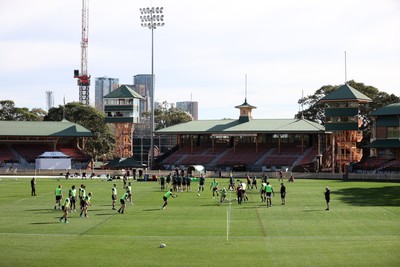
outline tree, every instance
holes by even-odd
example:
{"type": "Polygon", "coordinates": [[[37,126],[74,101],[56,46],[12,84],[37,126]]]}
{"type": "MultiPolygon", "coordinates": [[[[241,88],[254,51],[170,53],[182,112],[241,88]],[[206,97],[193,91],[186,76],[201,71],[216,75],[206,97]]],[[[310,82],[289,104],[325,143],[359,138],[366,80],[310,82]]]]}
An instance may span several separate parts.
{"type": "Polygon", "coordinates": [[[94,135],[94,137],[87,140],[84,149],[87,154],[96,160],[103,155],[107,155],[108,159],[114,151],[115,144],[115,140],[114,136],[107,125],[104,121],[104,115],[92,107],[76,102],[71,103],[68,103],[64,106],[60,106],[56,108],[51,108],[48,113],[44,118],[45,121],[60,121],[64,118],[69,121],[76,123],[90,130],[94,135]]]}
{"type": "MultiPolygon", "coordinates": [[[[191,115],[184,111],[176,108],[173,104],[169,104],[168,102],[164,101],[159,107],[154,110],[155,131],[156,130],[157,130],[181,123],[189,122],[193,119],[191,115]]],[[[150,112],[146,112],[142,114],[146,117],[150,117],[150,112]]]]}
{"type": "Polygon", "coordinates": [[[43,120],[43,118],[46,114],[47,113],[43,110],[39,108],[32,108],[34,109],[30,110],[27,108],[21,108],[15,107],[14,101],[10,100],[3,100],[1,101],[0,102],[0,120],[22,121],[38,121],[43,120]]]}
{"type": "MultiPolygon", "coordinates": [[[[358,83],[352,80],[347,83],[352,87],[372,99],[372,103],[364,104],[360,106],[360,114],[363,118],[365,127],[369,126],[370,122],[368,115],[377,109],[381,107],[385,106],[389,104],[400,102],[400,98],[393,94],[389,94],[380,91],[376,88],[372,86],[365,85],[362,83],[358,83]]],[[[338,86],[326,85],[315,91],[315,93],[306,97],[299,99],[298,103],[307,108],[302,111],[298,112],[295,116],[297,118],[301,118],[302,116],[306,119],[317,122],[323,124],[325,123],[324,108],[323,104],[318,103],[318,101],[333,91],[341,86],[341,85],[338,86]]]]}

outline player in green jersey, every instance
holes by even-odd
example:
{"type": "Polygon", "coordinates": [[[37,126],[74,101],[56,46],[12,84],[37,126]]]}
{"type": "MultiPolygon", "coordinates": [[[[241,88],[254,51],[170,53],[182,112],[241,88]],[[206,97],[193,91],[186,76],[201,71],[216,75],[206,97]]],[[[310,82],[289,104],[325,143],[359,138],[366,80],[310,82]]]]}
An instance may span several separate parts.
{"type": "Polygon", "coordinates": [[[275,196],[274,190],[273,189],[269,182],[267,182],[266,189],[266,193],[267,207],[272,207],[272,195],[275,196]]]}
{"type": "Polygon", "coordinates": [[[129,193],[128,190],[121,196],[120,200],[121,206],[118,211],[118,213],[119,213],[123,214],[124,212],[124,210],[126,206],[126,201],[127,201],[129,197],[129,193]]]}
{"type": "Polygon", "coordinates": [[[56,198],[54,209],[56,209],[58,204],[58,209],[61,209],[61,201],[63,197],[62,192],[62,187],[60,184],[55,190],[55,200],[56,198]]]}
{"type": "Polygon", "coordinates": [[[217,197],[219,196],[218,192],[218,188],[219,184],[216,180],[217,179],[214,179],[210,186],[210,190],[212,187],[213,193],[213,197],[214,199],[216,193],[217,197]]]}
{"type": "Polygon", "coordinates": [[[175,195],[172,193],[173,191],[171,188],[170,191],[166,192],[164,196],[163,197],[164,203],[162,207],[163,211],[168,204],[168,198],[170,197],[174,198],[178,196],[176,195],[175,195]]]}
{"type": "Polygon", "coordinates": [[[69,197],[71,205],[70,208],[71,212],[76,212],[76,191],[77,193],[75,185],[72,185],[71,189],[69,189],[69,197]]]}

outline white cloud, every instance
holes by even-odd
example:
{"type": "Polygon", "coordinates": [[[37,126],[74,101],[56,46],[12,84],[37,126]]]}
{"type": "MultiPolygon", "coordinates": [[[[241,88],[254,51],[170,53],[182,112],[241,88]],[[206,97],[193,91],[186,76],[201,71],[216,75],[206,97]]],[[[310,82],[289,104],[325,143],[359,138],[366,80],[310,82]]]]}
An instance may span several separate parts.
{"type": "MultiPolygon", "coordinates": [[[[400,47],[400,4],[397,0],[374,1],[348,0],[306,0],[302,1],[290,0],[274,1],[244,0],[206,0],[200,1],[167,0],[153,2],[153,6],[164,5],[166,25],[154,31],[154,63],[156,78],[156,98],[161,101],[175,102],[189,99],[191,94],[194,101],[199,101],[200,119],[230,117],[237,118],[238,112],[234,107],[244,101],[244,75],[248,73],[248,101],[258,107],[253,114],[255,118],[292,117],[298,110],[297,101],[302,93],[311,94],[323,85],[331,84],[336,85],[344,82],[344,51],[347,51],[348,78],[374,86],[383,91],[399,95],[400,47]]],[[[71,72],[80,66],[81,1],[59,0],[55,1],[47,0],[26,1],[18,0],[2,0],[0,4],[0,76],[2,83],[0,90],[0,99],[13,99],[19,106],[36,107],[45,107],[44,92],[52,89],[61,103],[64,93],[70,101],[78,99],[78,88],[71,72]],[[19,96],[32,95],[29,99],[20,100],[19,96]]],[[[150,73],[150,30],[140,26],[139,8],[149,5],[148,1],[119,0],[111,2],[107,0],[90,0],[89,51],[89,73],[94,77],[106,76],[119,78],[121,83],[132,83],[132,76],[141,73],[150,73]]],[[[90,99],[94,98],[92,85],[90,99]]]]}

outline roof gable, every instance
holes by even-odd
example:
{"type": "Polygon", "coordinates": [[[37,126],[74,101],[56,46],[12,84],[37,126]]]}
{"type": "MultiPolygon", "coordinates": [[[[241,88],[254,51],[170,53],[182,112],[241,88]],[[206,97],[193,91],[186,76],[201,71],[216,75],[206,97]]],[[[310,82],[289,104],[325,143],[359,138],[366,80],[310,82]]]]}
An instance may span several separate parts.
{"type": "Polygon", "coordinates": [[[103,97],[104,98],[134,98],[143,99],[143,97],[138,93],[131,88],[125,85],[122,85],[103,97]]]}
{"type": "Polygon", "coordinates": [[[323,102],[328,101],[350,101],[367,102],[371,102],[372,100],[368,97],[350,86],[347,84],[345,84],[340,87],[332,92],[321,99],[319,101],[323,102]]]}
{"type": "Polygon", "coordinates": [[[258,108],[252,105],[248,104],[247,99],[246,97],[245,100],[243,104],[236,106],[234,107],[236,108],[240,108],[238,109],[242,108],[247,108],[254,109],[258,108]]]}

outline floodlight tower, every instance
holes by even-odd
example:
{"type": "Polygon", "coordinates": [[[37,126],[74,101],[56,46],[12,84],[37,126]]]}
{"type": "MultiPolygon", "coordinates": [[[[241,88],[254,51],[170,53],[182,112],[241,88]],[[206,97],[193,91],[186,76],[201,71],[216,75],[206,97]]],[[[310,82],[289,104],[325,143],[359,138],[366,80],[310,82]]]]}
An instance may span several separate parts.
{"type": "Polygon", "coordinates": [[[78,70],[74,70],[74,78],[78,78],[77,83],[79,87],[79,102],[84,104],[89,105],[89,97],[90,79],[90,75],[88,75],[88,57],[87,59],[88,51],[88,38],[89,16],[89,0],[82,0],[82,27],[81,50],[81,67],[80,71],[78,70]]]}
{"type": "Polygon", "coordinates": [[[151,140],[150,149],[151,153],[150,164],[150,169],[152,169],[154,157],[154,90],[154,34],[154,30],[158,27],[164,26],[165,24],[164,22],[163,7],[149,7],[145,8],[140,8],[141,16],[140,15],[141,22],[141,26],[149,28],[151,31],[151,75],[152,79],[151,88],[151,140]]]}

